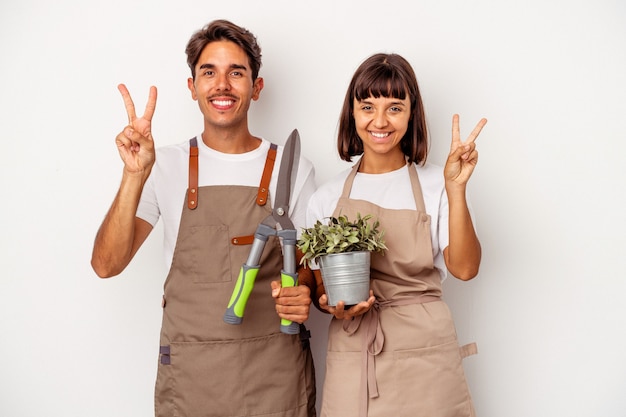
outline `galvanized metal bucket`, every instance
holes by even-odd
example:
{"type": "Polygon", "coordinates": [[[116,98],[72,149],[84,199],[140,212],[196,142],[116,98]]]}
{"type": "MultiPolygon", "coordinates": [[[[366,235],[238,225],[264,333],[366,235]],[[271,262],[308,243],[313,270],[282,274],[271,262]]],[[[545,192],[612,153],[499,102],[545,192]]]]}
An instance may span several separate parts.
{"type": "Polygon", "coordinates": [[[319,260],[321,273],[328,299],[328,306],[335,306],[339,301],[343,301],[347,307],[356,304],[362,301],[366,301],[369,297],[370,281],[370,251],[358,251],[324,255],[319,260]]]}

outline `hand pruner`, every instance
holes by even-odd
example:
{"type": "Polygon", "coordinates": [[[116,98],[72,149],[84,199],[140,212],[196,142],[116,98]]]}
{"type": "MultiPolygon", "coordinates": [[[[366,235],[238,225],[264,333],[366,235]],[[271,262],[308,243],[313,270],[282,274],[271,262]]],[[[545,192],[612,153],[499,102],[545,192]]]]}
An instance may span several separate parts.
{"type": "MultiPolygon", "coordinates": [[[[249,255],[241,269],[230,300],[223,318],[226,323],[233,324],[241,324],[248,299],[252,291],[256,277],[260,268],[260,259],[267,240],[271,236],[277,236],[282,239],[283,257],[283,268],[281,272],[281,279],[282,287],[296,286],[298,282],[296,270],[296,246],[297,237],[296,230],[289,216],[289,204],[295,180],[300,150],[300,140],[298,131],[294,130],[290,135],[285,144],[281,161],[273,209],[271,214],[258,225],[249,255]]],[[[283,333],[292,334],[299,334],[299,324],[282,318],[280,328],[283,333]]]]}

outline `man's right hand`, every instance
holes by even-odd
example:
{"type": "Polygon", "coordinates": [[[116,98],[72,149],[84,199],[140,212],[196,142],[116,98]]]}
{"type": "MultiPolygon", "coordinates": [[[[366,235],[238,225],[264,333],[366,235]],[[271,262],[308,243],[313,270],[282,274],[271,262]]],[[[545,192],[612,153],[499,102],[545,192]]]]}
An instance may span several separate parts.
{"type": "Polygon", "coordinates": [[[106,278],[119,274],[129,263],[152,229],[152,225],[141,218],[136,217],[137,210],[143,187],[155,162],[155,149],[151,129],[151,120],[155,110],[157,94],[156,86],[151,87],[148,101],[143,117],[136,117],[134,104],[125,85],[121,84],[117,87],[122,95],[128,116],[129,124],[116,138],[119,153],[124,163],[124,172],[119,190],[96,236],[92,256],[91,265],[99,277],[106,278]]]}
{"type": "Polygon", "coordinates": [[[116,137],[116,143],[120,155],[124,163],[126,173],[145,173],[146,179],[155,161],[155,150],[154,143],[151,131],[151,121],[156,107],[157,91],[156,87],[151,86],[148,101],[143,116],[137,118],[133,101],[128,90],[124,84],[119,84],[118,88],[123,98],[128,117],[129,123],[116,137]]]}

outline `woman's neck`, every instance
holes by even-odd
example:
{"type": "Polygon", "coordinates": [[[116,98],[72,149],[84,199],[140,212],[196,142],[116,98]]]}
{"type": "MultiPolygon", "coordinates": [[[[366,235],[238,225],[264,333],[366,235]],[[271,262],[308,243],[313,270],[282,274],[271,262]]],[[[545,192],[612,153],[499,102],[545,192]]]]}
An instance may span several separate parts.
{"type": "Polygon", "coordinates": [[[401,152],[391,155],[387,154],[383,155],[363,153],[359,167],[358,172],[372,174],[380,174],[397,170],[406,165],[406,156],[401,152]]]}

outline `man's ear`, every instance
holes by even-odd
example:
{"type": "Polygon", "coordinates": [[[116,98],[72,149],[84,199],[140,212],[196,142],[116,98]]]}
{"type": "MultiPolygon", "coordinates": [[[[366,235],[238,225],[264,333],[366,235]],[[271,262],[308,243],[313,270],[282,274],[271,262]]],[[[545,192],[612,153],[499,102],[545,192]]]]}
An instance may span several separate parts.
{"type": "Polygon", "coordinates": [[[260,97],[260,93],[264,86],[264,81],[262,77],[258,77],[254,82],[253,89],[252,99],[256,101],[260,97]]]}
{"type": "Polygon", "coordinates": [[[188,78],[188,87],[191,93],[193,101],[197,101],[197,97],[195,87],[193,78],[189,77],[191,78],[188,78]]]}

